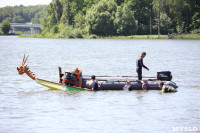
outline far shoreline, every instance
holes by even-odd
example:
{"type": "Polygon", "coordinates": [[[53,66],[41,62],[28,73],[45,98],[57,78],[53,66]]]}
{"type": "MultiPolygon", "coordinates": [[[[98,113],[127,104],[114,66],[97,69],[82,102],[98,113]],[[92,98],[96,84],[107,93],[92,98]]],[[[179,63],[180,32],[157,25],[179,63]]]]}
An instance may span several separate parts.
{"type": "Polygon", "coordinates": [[[19,35],[19,37],[30,38],[44,38],[61,39],[162,39],[166,40],[164,39],[175,40],[200,40],[200,34],[178,34],[162,35],[140,35],[124,36],[98,36],[96,35],[84,36],[80,38],[70,37],[71,38],[67,37],[60,37],[59,34],[52,35],[48,35],[47,37],[47,35],[39,34],[36,34],[32,35],[19,35]]]}

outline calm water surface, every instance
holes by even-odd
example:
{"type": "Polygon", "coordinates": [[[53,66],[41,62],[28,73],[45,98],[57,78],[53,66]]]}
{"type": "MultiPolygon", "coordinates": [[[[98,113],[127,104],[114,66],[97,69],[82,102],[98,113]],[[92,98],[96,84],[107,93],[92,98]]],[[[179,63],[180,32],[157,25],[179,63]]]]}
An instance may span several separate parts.
{"type": "Polygon", "coordinates": [[[96,133],[129,133],[138,132],[143,133],[154,132],[169,133],[173,132],[173,127],[196,127],[200,132],[200,68],[200,41],[192,40],[100,40],[42,39],[22,38],[14,37],[0,36],[0,133],[96,133]],[[58,67],[61,66],[65,70],[70,70],[74,67],[77,66],[83,70],[83,74],[88,75],[94,74],[97,75],[136,75],[135,68],[135,61],[142,51],[146,51],[147,55],[143,63],[150,68],[150,71],[143,70],[143,76],[156,76],[156,71],[170,70],[173,75],[173,80],[179,87],[177,93],[165,94],[160,94],[159,91],[149,91],[145,92],[139,91],[133,91],[129,92],[119,91],[83,92],[70,92],[50,90],[34,82],[26,75],[18,75],[16,67],[20,65],[24,54],[29,55],[28,64],[31,70],[35,73],[37,77],[57,82],[58,80],[58,67]]]}

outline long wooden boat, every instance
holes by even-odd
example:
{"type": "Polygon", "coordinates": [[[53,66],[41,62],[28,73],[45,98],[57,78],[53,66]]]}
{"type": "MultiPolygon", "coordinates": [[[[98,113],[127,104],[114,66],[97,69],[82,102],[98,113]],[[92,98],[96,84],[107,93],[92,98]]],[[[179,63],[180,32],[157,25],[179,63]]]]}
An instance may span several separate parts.
{"type": "MultiPolygon", "coordinates": [[[[69,91],[93,91],[90,87],[88,83],[90,80],[90,76],[84,75],[83,74],[82,87],[78,87],[73,84],[73,82],[76,82],[76,79],[73,78],[77,76],[73,74],[75,73],[68,72],[62,73],[62,70],[59,66],[59,83],[54,82],[38,78],[36,78],[35,74],[31,72],[28,66],[26,65],[25,64],[29,56],[25,57],[25,54],[22,63],[23,64],[19,67],[17,67],[18,73],[21,75],[25,73],[32,79],[36,81],[37,83],[52,89],[55,89],[69,91]],[[64,76],[64,83],[62,80],[64,76]],[[65,80],[68,81],[70,82],[65,82],[65,80]]],[[[98,81],[99,90],[122,90],[126,83],[126,81],[129,81],[131,86],[131,89],[134,90],[142,90],[142,85],[141,81],[139,81],[138,82],[137,77],[131,76],[96,76],[96,78],[98,81]]],[[[166,71],[166,72],[159,73],[159,71],[157,76],[161,76],[164,74],[163,79],[165,80],[163,81],[162,78],[162,77],[160,79],[155,77],[144,77],[143,80],[146,83],[148,91],[149,90],[161,90],[160,86],[159,88],[159,84],[162,80],[164,83],[166,85],[167,85],[171,86],[175,88],[179,88],[178,87],[172,80],[171,82],[172,77],[171,72],[166,71]],[[166,77],[165,73],[171,74],[166,77]]]]}
{"type": "Polygon", "coordinates": [[[25,54],[22,62],[22,65],[19,67],[17,67],[18,73],[21,75],[25,73],[32,79],[36,81],[37,83],[42,85],[51,89],[63,90],[68,91],[93,91],[90,89],[77,87],[75,86],[70,86],[60,83],[58,83],[42,79],[38,78],[36,78],[36,75],[32,72],[30,70],[28,66],[26,65],[25,64],[28,58],[28,57],[29,56],[25,57],[25,54]]]}

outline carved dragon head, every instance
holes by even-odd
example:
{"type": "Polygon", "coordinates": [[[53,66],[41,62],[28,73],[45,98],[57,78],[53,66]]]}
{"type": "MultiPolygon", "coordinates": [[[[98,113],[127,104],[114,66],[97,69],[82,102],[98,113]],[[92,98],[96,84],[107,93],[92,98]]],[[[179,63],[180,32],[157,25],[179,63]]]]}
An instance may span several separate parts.
{"type": "Polygon", "coordinates": [[[17,68],[18,73],[21,75],[25,73],[31,78],[34,80],[35,80],[35,74],[32,73],[29,69],[27,65],[25,65],[26,62],[28,58],[28,55],[27,57],[24,55],[22,63],[22,65],[18,67],[17,68]]]}

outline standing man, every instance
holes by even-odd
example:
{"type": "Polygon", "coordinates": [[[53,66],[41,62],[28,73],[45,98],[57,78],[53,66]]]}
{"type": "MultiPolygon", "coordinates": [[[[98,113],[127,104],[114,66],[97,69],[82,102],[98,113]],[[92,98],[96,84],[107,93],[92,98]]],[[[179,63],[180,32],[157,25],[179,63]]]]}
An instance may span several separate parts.
{"type": "Polygon", "coordinates": [[[136,60],[136,71],[138,74],[138,80],[142,80],[142,67],[143,67],[149,71],[149,67],[148,69],[143,63],[143,58],[145,58],[146,54],[146,52],[142,52],[141,56],[136,60]]]}

